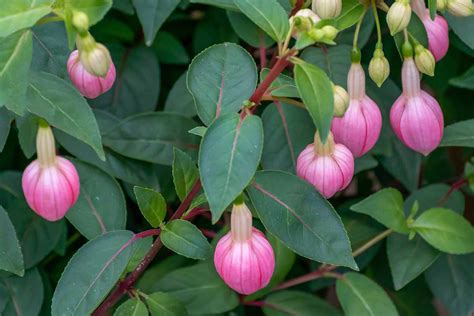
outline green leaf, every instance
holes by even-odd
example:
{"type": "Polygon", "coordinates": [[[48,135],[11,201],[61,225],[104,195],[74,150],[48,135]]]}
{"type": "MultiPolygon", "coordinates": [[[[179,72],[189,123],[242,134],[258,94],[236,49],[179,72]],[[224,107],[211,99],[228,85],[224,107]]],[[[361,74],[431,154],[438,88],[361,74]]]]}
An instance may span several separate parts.
{"type": "Polygon", "coordinates": [[[460,17],[454,16],[448,13],[444,14],[444,16],[447,20],[450,27],[454,32],[470,49],[474,49],[474,35],[472,31],[474,27],[474,16],[464,17],[460,17]]]}
{"type": "Polygon", "coordinates": [[[256,48],[263,47],[268,48],[274,44],[274,40],[263,32],[259,27],[243,14],[238,12],[231,11],[227,11],[227,16],[229,20],[232,27],[238,36],[244,41],[250,45],[256,48]]]}
{"type": "Polygon", "coordinates": [[[142,214],[151,226],[155,228],[160,226],[166,215],[166,202],[163,196],[158,192],[151,189],[144,188],[135,186],[134,191],[140,210],[142,214]]]}
{"type": "Polygon", "coordinates": [[[428,5],[430,16],[431,19],[434,20],[436,16],[437,5],[437,1],[435,0],[428,0],[428,5]]]}
{"type": "Polygon", "coordinates": [[[161,31],[157,33],[157,34],[155,39],[153,43],[153,47],[160,63],[169,64],[176,64],[180,65],[189,63],[190,58],[184,46],[175,36],[167,32],[161,31]]]}
{"type": "Polygon", "coordinates": [[[130,245],[134,239],[133,233],[129,231],[113,231],[100,236],[90,241],[80,248],[71,259],[65,269],[59,281],[54,293],[52,303],[52,316],[57,316],[66,314],[71,315],[86,315],[91,314],[117,282],[125,268],[130,258],[132,248],[130,245]]]}
{"type": "Polygon", "coordinates": [[[187,72],[184,72],[178,79],[174,84],[171,89],[166,99],[164,107],[164,112],[170,112],[177,113],[183,115],[187,117],[193,117],[197,115],[196,109],[192,95],[187,88],[186,78],[187,76],[187,72]]]}
{"type": "Polygon", "coordinates": [[[246,50],[235,44],[227,43],[212,46],[206,49],[196,56],[189,67],[187,75],[187,85],[189,90],[193,96],[197,111],[200,118],[206,125],[210,125],[216,117],[230,113],[236,112],[243,106],[243,102],[249,98],[255,89],[257,81],[257,71],[254,60],[246,50]]]}
{"type": "Polygon", "coordinates": [[[126,273],[129,273],[135,270],[144,258],[152,246],[153,242],[153,236],[150,236],[145,238],[141,238],[135,241],[132,245],[132,252],[131,257],[129,261],[125,270],[126,273]]]}
{"type": "Polygon", "coordinates": [[[19,30],[33,26],[40,18],[50,13],[52,9],[53,0],[16,0],[14,1],[7,1],[2,3],[2,9],[0,12],[0,38],[5,37],[19,30]]]}
{"type": "Polygon", "coordinates": [[[313,47],[309,47],[303,51],[301,58],[307,62],[315,65],[321,68],[329,77],[334,83],[343,87],[347,87],[347,76],[351,63],[350,57],[351,55],[351,46],[342,44],[324,49],[313,47]]]}
{"type": "Polygon", "coordinates": [[[186,309],[179,300],[170,295],[162,292],[158,292],[145,296],[150,312],[152,316],[184,316],[188,315],[186,309]]]}
{"type": "Polygon", "coordinates": [[[203,260],[208,258],[211,253],[211,248],[207,240],[199,229],[194,225],[188,221],[178,219],[170,222],[164,227],[160,235],[160,238],[164,245],[171,250],[181,255],[189,258],[203,260]]]}
{"type": "Polygon", "coordinates": [[[397,232],[405,234],[409,232],[403,209],[403,196],[398,190],[391,188],[386,188],[375,193],[358,203],[352,206],[350,210],[360,213],[365,214],[370,216],[387,227],[392,229],[397,232]]]}
{"type": "MultiPolygon", "coordinates": [[[[409,24],[407,28],[408,32],[419,42],[426,48],[428,48],[428,40],[426,30],[423,24],[418,15],[413,12],[411,16],[409,24]]],[[[403,55],[401,49],[402,45],[404,41],[404,37],[403,32],[400,32],[394,36],[394,40],[398,51],[401,57],[403,55]]]]}
{"type": "Polygon", "coordinates": [[[201,137],[203,137],[206,132],[208,128],[204,126],[198,126],[188,131],[191,134],[201,137]]]}
{"type": "Polygon", "coordinates": [[[359,1],[355,0],[342,0],[342,9],[340,15],[336,18],[336,22],[337,28],[339,32],[352,26],[359,21],[361,16],[365,12],[364,7],[359,1]]]}
{"type": "Polygon", "coordinates": [[[474,274],[472,268],[474,265],[474,254],[464,255],[452,255],[444,254],[429,268],[425,274],[426,281],[437,299],[439,299],[452,315],[470,315],[474,309],[474,286],[474,274]]]}
{"type": "Polygon", "coordinates": [[[207,262],[188,267],[177,269],[165,275],[156,285],[156,290],[166,292],[173,296],[184,304],[189,314],[215,314],[222,313],[234,309],[239,303],[237,294],[226,285],[218,275],[212,263],[207,262]],[[210,304],[209,298],[212,298],[212,304],[210,304]]]}
{"type": "Polygon", "coordinates": [[[442,147],[474,147],[474,119],[462,121],[449,125],[445,128],[443,138],[440,145],[442,147]]]}
{"type": "Polygon", "coordinates": [[[128,117],[135,114],[145,112],[154,111],[157,105],[160,89],[160,78],[161,74],[160,67],[155,53],[152,48],[141,47],[125,49],[124,47],[109,45],[113,61],[116,66],[117,76],[114,86],[106,93],[95,99],[88,102],[96,108],[105,109],[119,117],[128,117]]]}
{"type": "Polygon", "coordinates": [[[145,42],[147,46],[151,46],[155,38],[157,32],[165,21],[178,5],[180,1],[178,0],[162,0],[158,1],[152,0],[132,0],[133,5],[137,13],[139,19],[142,25],[145,38],[145,42]]]}
{"type": "Polygon", "coordinates": [[[0,153],[2,152],[9,135],[10,131],[10,127],[12,122],[14,118],[13,114],[4,107],[3,107],[1,108],[0,109],[0,153]]]}
{"type": "Polygon", "coordinates": [[[190,191],[199,176],[199,172],[193,160],[185,153],[175,148],[174,151],[174,156],[172,168],[173,179],[175,187],[176,192],[181,201],[185,198],[190,191]]]}
{"type": "Polygon", "coordinates": [[[249,183],[254,175],[260,160],[263,144],[263,132],[262,123],[259,117],[252,115],[248,115],[244,117],[234,114],[230,114],[220,117],[210,126],[202,140],[199,158],[199,167],[202,184],[209,203],[212,215],[212,221],[215,223],[220,217],[225,209],[245,188],[249,183]]]}
{"type": "Polygon", "coordinates": [[[49,222],[38,216],[31,210],[29,208],[23,200],[18,200],[13,204],[11,204],[7,210],[9,216],[15,228],[23,255],[24,267],[28,269],[36,265],[48,255],[55,247],[58,241],[61,236],[62,228],[61,222],[49,222]]]}
{"type": "Polygon", "coordinates": [[[346,273],[342,278],[337,280],[336,287],[337,296],[342,306],[346,316],[367,316],[382,315],[386,316],[399,315],[393,303],[382,288],[377,284],[362,274],[354,273],[346,273]]]}
{"type": "Polygon", "coordinates": [[[9,170],[0,172],[0,204],[8,211],[11,205],[17,204],[17,199],[23,198],[23,193],[21,181],[22,177],[22,173],[18,171],[9,170]]]}
{"type": "Polygon", "coordinates": [[[37,269],[28,269],[23,277],[16,276],[12,276],[0,279],[0,294],[2,286],[6,291],[5,296],[0,295],[0,301],[1,303],[2,298],[7,298],[8,302],[1,314],[6,316],[13,315],[39,315],[44,296],[43,283],[40,275],[37,269]]]}
{"type": "Polygon", "coordinates": [[[157,289],[160,280],[171,272],[175,270],[183,267],[189,264],[189,259],[178,255],[172,255],[162,259],[155,264],[147,268],[143,275],[136,284],[136,288],[143,292],[150,293],[159,290],[157,289]]]}
{"type": "Polygon", "coordinates": [[[0,252],[2,255],[0,258],[0,270],[11,272],[19,276],[23,276],[24,274],[23,258],[19,242],[13,225],[4,209],[0,205],[0,252]]]}
{"type": "Polygon", "coordinates": [[[254,23],[268,34],[274,41],[284,41],[289,30],[288,15],[278,1],[274,0],[234,0],[235,5],[239,8],[241,12],[247,16],[254,23]]]}
{"type": "Polygon", "coordinates": [[[215,6],[223,9],[235,11],[239,11],[239,10],[236,5],[235,5],[233,0],[190,0],[191,3],[197,3],[215,6]]]}
{"type": "Polygon", "coordinates": [[[279,102],[275,102],[265,108],[262,117],[264,132],[264,144],[262,156],[262,164],[265,170],[280,170],[292,173],[296,173],[296,161],[300,153],[308,144],[312,143],[315,130],[314,125],[306,110],[279,102]]]}
{"type": "Polygon", "coordinates": [[[363,156],[355,159],[354,175],[355,174],[357,174],[361,172],[375,168],[378,164],[378,162],[374,157],[369,154],[367,154],[363,156]]]}
{"type": "MultiPolygon", "coordinates": [[[[268,90],[271,94],[273,96],[287,97],[294,98],[300,98],[300,96],[293,78],[285,75],[281,73],[271,84],[268,90]]],[[[260,74],[260,82],[262,82],[270,72],[269,68],[263,68],[260,74]]]]}
{"type": "Polygon", "coordinates": [[[123,193],[120,186],[115,179],[101,170],[93,166],[78,160],[72,160],[78,172],[80,180],[80,194],[76,203],[67,213],[66,217],[79,231],[84,236],[89,240],[103,234],[111,231],[125,229],[127,216],[125,200],[123,193]]]}
{"type": "Polygon", "coordinates": [[[274,253],[275,261],[275,268],[271,279],[268,285],[264,288],[252,294],[245,297],[245,301],[253,301],[271,292],[274,287],[283,281],[292,268],[296,258],[296,255],[279,240],[271,234],[267,234],[267,237],[272,247],[274,253]]]}
{"type": "Polygon", "coordinates": [[[25,107],[24,100],[28,84],[28,74],[32,58],[32,34],[29,30],[15,33],[0,41],[0,105],[7,105],[7,108],[19,115],[23,115],[25,107]]]}
{"type": "Polygon", "coordinates": [[[266,316],[288,316],[292,315],[305,316],[312,316],[317,314],[319,316],[341,316],[342,314],[334,307],[322,299],[308,293],[297,291],[282,291],[269,295],[265,300],[266,306],[263,307],[263,311],[266,316]]]}
{"type": "Polygon", "coordinates": [[[92,147],[103,161],[105,156],[102,146],[101,138],[97,123],[93,114],[89,106],[84,99],[74,87],[65,81],[51,74],[42,72],[40,73],[31,73],[27,96],[27,107],[28,111],[45,119],[53,126],[84,142],[92,147]]]}
{"type": "Polygon", "coordinates": [[[141,300],[137,298],[133,298],[126,301],[120,305],[114,313],[113,315],[116,316],[148,316],[148,310],[145,304],[141,300]]]}
{"type": "Polygon", "coordinates": [[[422,213],[411,226],[416,232],[420,234],[422,238],[434,247],[444,252],[455,254],[463,254],[471,252],[474,252],[474,230],[470,223],[460,215],[449,209],[437,208],[432,208],[422,213]]]}
{"type": "Polygon", "coordinates": [[[474,90],[474,66],[472,66],[465,72],[461,75],[461,76],[453,78],[449,80],[449,83],[454,86],[467,89],[474,90]]]}
{"type": "Polygon", "coordinates": [[[172,113],[160,112],[153,112],[139,114],[126,118],[103,136],[104,145],[110,148],[116,152],[130,158],[167,165],[171,165],[173,158],[173,148],[177,147],[190,152],[196,152],[198,139],[197,137],[188,133],[189,130],[197,125],[193,120],[184,116],[172,113]]]}
{"type": "Polygon", "coordinates": [[[305,62],[302,62],[295,65],[294,72],[296,85],[304,103],[316,126],[322,140],[325,141],[328,135],[330,128],[334,110],[332,86],[329,78],[323,70],[316,66],[305,62]]]}
{"type": "Polygon", "coordinates": [[[357,266],[352,256],[348,237],[340,218],[331,205],[307,182],[293,175],[277,171],[265,171],[256,173],[255,180],[247,190],[257,213],[265,228],[278,238],[293,251],[302,256],[320,262],[346,266],[357,270],[357,266]]]}
{"type": "Polygon", "coordinates": [[[114,0],[113,2],[113,6],[112,8],[117,10],[121,12],[129,15],[133,15],[135,12],[130,0],[114,0]]]}

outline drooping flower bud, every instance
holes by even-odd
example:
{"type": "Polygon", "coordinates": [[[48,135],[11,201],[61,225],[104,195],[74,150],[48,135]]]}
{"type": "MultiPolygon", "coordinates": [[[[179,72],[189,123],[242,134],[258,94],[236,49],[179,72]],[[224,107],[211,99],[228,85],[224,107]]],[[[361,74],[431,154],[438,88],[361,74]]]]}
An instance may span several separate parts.
{"type": "Polygon", "coordinates": [[[402,78],[403,92],[401,96],[396,100],[391,109],[390,116],[390,121],[392,128],[399,139],[408,147],[426,156],[438,146],[441,140],[443,134],[444,124],[443,114],[437,101],[431,96],[420,88],[420,76],[418,70],[412,57],[406,57],[402,67],[402,78]]]}
{"type": "Polygon", "coordinates": [[[457,16],[464,17],[470,16],[474,14],[474,9],[473,4],[471,0],[446,0],[446,8],[450,14],[457,16]]]}
{"type": "Polygon", "coordinates": [[[31,163],[25,170],[22,177],[22,186],[25,197],[28,204],[38,215],[49,221],[56,221],[64,217],[66,213],[76,202],[79,195],[80,189],[79,177],[73,164],[66,159],[56,155],[54,137],[51,128],[46,124],[42,123],[39,127],[36,140],[37,154],[38,158],[31,163]]]}
{"type": "Polygon", "coordinates": [[[342,87],[338,85],[333,85],[334,108],[334,116],[338,117],[342,117],[346,111],[349,104],[349,96],[345,89],[342,87]]]}
{"type": "Polygon", "coordinates": [[[411,9],[409,0],[396,0],[391,6],[388,12],[386,17],[389,28],[392,36],[396,34],[401,31],[407,27],[410,21],[411,15],[411,9]]]}
{"type": "Polygon", "coordinates": [[[342,1],[340,0],[313,0],[312,3],[312,10],[319,16],[323,19],[330,19],[338,17],[340,15],[342,7],[342,1]]]}
{"type": "Polygon", "coordinates": [[[214,253],[214,263],[217,271],[220,276],[229,287],[241,294],[247,295],[255,292],[265,287],[269,282],[272,276],[275,266],[274,252],[270,244],[263,233],[252,226],[252,214],[244,202],[239,204],[234,204],[231,215],[231,230],[219,240],[214,253]]]}
{"type": "Polygon", "coordinates": [[[321,20],[319,16],[309,9],[303,9],[298,11],[295,15],[290,18],[290,24],[293,24],[295,29],[296,29],[296,33],[299,32],[307,32],[317,23],[321,20]]]}
{"type": "Polygon", "coordinates": [[[383,49],[381,47],[377,47],[374,52],[373,57],[369,64],[369,76],[377,85],[379,88],[383,84],[388,77],[390,72],[390,67],[389,63],[387,59],[384,55],[383,49]]]}
{"type": "Polygon", "coordinates": [[[315,133],[314,143],[307,145],[305,149],[299,154],[297,161],[297,175],[312,184],[321,194],[327,198],[332,197],[335,193],[344,189],[348,186],[352,179],[354,172],[354,158],[349,149],[343,145],[335,143],[331,132],[328,136],[326,143],[322,143],[318,133],[315,133]]]}
{"type": "Polygon", "coordinates": [[[415,47],[415,63],[419,71],[430,76],[434,76],[435,64],[436,64],[435,59],[432,53],[427,49],[420,44],[416,44],[415,47]]]}
{"type": "Polygon", "coordinates": [[[334,40],[336,37],[338,33],[338,29],[333,26],[329,25],[325,25],[324,27],[318,28],[314,27],[308,32],[308,36],[315,42],[330,44],[332,45],[335,44],[334,40]]]}
{"type": "Polygon", "coordinates": [[[360,157],[370,150],[376,143],[380,134],[382,123],[381,113],[376,103],[366,95],[365,88],[365,75],[360,63],[352,63],[351,67],[348,74],[348,83],[349,105],[347,110],[342,118],[335,117],[332,122],[331,128],[335,141],[344,145],[350,150],[355,157],[360,157]]]}
{"type": "Polygon", "coordinates": [[[116,76],[116,71],[113,62],[111,62],[107,74],[104,78],[90,74],[85,68],[82,63],[80,59],[78,50],[74,50],[71,54],[68,60],[67,65],[68,72],[71,80],[74,85],[82,95],[88,98],[93,99],[106,92],[113,86],[116,76]]]}
{"type": "Polygon", "coordinates": [[[428,47],[435,59],[437,61],[441,60],[446,54],[448,50],[449,46],[449,38],[448,31],[449,33],[448,25],[446,21],[441,15],[435,14],[434,20],[431,19],[429,11],[426,7],[424,0],[412,0],[412,6],[413,10],[421,20],[426,30],[428,39],[428,47]]]}
{"type": "Polygon", "coordinates": [[[108,73],[110,64],[112,64],[112,60],[110,54],[108,50],[103,44],[97,43],[90,33],[88,32],[84,35],[78,35],[76,38],[76,43],[79,53],[79,57],[82,64],[85,69],[91,74],[95,76],[103,77],[105,78],[108,73]]]}

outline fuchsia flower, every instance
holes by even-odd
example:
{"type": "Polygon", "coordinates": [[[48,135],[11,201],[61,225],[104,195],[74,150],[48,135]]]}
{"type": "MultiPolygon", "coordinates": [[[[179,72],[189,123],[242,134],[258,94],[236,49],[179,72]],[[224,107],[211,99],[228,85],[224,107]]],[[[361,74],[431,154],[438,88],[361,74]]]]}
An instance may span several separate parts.
{"type": "Polygon", "coordinates": [[[406,57],[402,67],[402,77],[403,93],[395,102],[391,108],[390,117],[391,126],[398,138],[408,147],[426,156],[438,146],[442,138],[444,125],[443,114],[437,101],[431,96],[420,88],[420,75],[412,57],[406,57]]]}
{"type": "Polygon", "coordinates": [[[449,33],[448,25],[444,17],[436,14],[434,20],[431,19],[429,12],[423,0],[412,0],[412,6],[413,10],[421,20],[425,27],[427,33],[428,39],[428,47],[431,52],[434,56],[437,62],[446,55],[449,47],[449,38],[448,31],[449,33]]]}
{"type": "Polygon", "coordinates": [[[275,262],[273,250],[263,233],[252,227],[252,216],[247,206],[243,203],[233,205],[231,217],[231,231],[221,238],[217,244],[214,256],[214,262],[217,272],[227,285],[239,293],[246,295],[253,293],[265,287],[269,282],[272,276],[275,266],[275,262]]]}
{"type": "Polygon", "coordinates": [[[25,197],[28,204],[38,215],[49,221],[56,221],[64,217],[67,211],[76,203],[80,190],[79,176],[73,164],[64,158],[56,156],[55,150],[54,137],[49,126],[40,125],[38,130],[36,142],[38,158],[31,163],[25,170],[22,177],[22,186],[25,197]]]}
{"type": "Polygon", "coordinates": [[[110,64],[105,77],[96,76],[88,72],[81,61],[78,50],[74,50],[71,54],[68,60],[67,65],[68,72],[72,82],[82,95],[88,98],[93,99],[106,92],[113,86],[116,76],[116,71],[113,63],[110,59],[110,64]]]}
{"type": "Polygon", "coordinates": [[[346,146],[352,153],[356,157],[360,157],[370,150],[374,146],[378,139],[381,130],[382,122],[381,112],[375,102],[366,95],[365,90],[365,75],[360,63],[352,63],[351,67],[348,74],[348,91],[350,100],[348,108],[342,118],[335,117],[332,122],[331,129],[336,143],[340,143],[346,146]]]}
{"type": "Polygon", "coordinates": [[[299,155],[297,161],[297,175],[309,182],[323,195],[327,198],[332,197],[335,193],[344,189],[349,185],[354,173],[354,157],[348,148],[341,144],[336,144],[331,133],[329,135],[325,144],[322,143],[317,132],[314,143],[308,145],[299,155]]]}

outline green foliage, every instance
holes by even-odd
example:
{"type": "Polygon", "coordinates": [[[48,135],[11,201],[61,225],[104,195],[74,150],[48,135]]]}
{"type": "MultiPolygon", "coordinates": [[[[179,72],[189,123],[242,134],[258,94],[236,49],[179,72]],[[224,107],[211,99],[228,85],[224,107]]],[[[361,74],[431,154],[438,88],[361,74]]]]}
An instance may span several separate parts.
{"type": "Polygon", "coordinates": [[[155,228],[160,226],[166,215],[166,202],[164,198],[160,193],[150,189],[135,186],[134,189],[135,196],[140,210],[142,214],[151,226],[155,228]]]}
{"type": "Polygon", "coordinates": [[[146,305],[140,299],[136,298],[132,299],[130,299],[120,305],[114,313],[114,316],[146,316],[148,315],[148,311],[146,305]]]}

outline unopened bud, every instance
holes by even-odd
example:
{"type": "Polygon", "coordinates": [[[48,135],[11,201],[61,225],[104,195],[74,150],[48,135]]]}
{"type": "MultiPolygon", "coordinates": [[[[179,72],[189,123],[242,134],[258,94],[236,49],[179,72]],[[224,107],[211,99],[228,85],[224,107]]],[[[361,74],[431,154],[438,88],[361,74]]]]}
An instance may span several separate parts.
{"type": "Polygon", "coordinates": [[[338,33],[338,29],[333,26],[329,25],[325,25],[327,26],[322,27],[323,33],[324,31],[325,39],[328,41],[333,41],[336,37],[338,33]]]}
{"type": "Polygon", "coordinates": [[[89,20],[87,15],[83,12],[79,11],[75,11],[73,14],[72,21],[73,26],[74,26],[80,35],[86,35],[88,31],[89,27],[89,20]]]}
{"type": "Polygon", "coordinates": [[[446,7],[448,11],[452,14],[456,16],[463,16],[461,17],[469,16],[473,15],[474,11],[474,8],[472,3],[471,0],[446,0],[446,7]]]}
{"type": "Polygon", "coordinates": [[[111,61],[111,57],[109,52],[107,48],[103,45],[99,43],[96,43],[92,36],[88,33],[85,37],[78,36],[76,41],[79,52],[80,61],[86,71],[95,76],[104,77],[107,75],[111,61]]]}
{"type": "Polygon", "coordinates": [[[340,15],[342,7],[342,1],[340,0],[313,0],[312,5],[312,10],[317,14],[323,19],[330,19],[338,17],[340,15]]]}
{"type": "Polygon", "coordinates": [[[346,90],[342,87],[338,85],[333,85],[334,107],[334,116],[338,117],[342,117],[346,111],[348,107],[349,103],[349,96],[346,90]]]}
{"type": "Polygon", "coordinates": [[[437,0],[436,4],[437,10],[442,11],[444,11],[446,9],[447,5],[447,1],[445,0],[437,0]]]}
{"type": "Polygon", "coordinates": [[[369,75],[371,79],[375,82],[378,87],[380,87],[388,77],[390,72],[390,67],[389,63],[387,59],[384,55],[382,48],[377,48],[374,52],[373,57],[369,64],[369,75]]]}
{"type": "Polygon", "coordinates": [[[296,30],[300,32],[307,32],[317,23],[321,20],[312,10],[308,9],[302,9],[297,12],[294,16],[290,18],[290,24],[293,24],[296,30]]]}
{"type": "Polygon", "coordinates": [[[435,64],[435,59],[432,53],[427,49],[420,44],[415,45],[415,63],[419,71],[430,76],[434,76],[435,64]]]}
{"type": "Polygon", "coordinates": [[[410,21],[411,15],[411,8],[408,0],[398,0],[393,3],[389,10],[387,14],[387,23],[390,29],[391,35],[394,35],[407,27],[410,21]]]}

